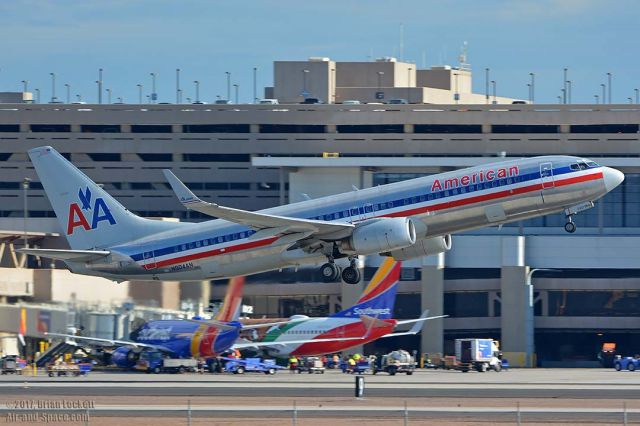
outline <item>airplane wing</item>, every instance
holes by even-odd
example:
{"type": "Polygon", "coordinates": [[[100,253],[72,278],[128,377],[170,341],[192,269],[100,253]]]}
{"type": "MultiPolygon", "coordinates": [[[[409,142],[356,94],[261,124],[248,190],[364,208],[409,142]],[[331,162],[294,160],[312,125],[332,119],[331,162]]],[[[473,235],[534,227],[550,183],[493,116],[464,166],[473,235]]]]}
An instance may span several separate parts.
{"type": "Polygon", "coordinates": [[[262,342],[237,342],[232,345],[231,349],[243,349],[247,348],[270,347],[282,346],[290,344],[316,343],[321,342],[351,341],[362,340],[367,336],[358,336],[360,337],[342,338],[311,339],[295,340],[282,341],[262,342]]]}
{"type": "Polygon", "coordinates": [[[425,310],[420,318],[414,319],[397,321],[396,325],[415,323],[410,330],[403,332],[398,332],[390,333],[380,337],[382,338],[393,337],[407,335],[414,335],[420,332],[423,325],[424,321],[448,317],[448,315],[444,315],[428,317],[429,310],[425,310]]]}
{"type": "Polygon", "coordinates": [[[56,338],[62,338],[75,341],[81,341],[98,345],[107,346],[128,346],[154,349],[166,352],[173,352],[164,346],[148,344],[125,340],[107,339],[66,334],[45,332],[44,335],[56,338]]]}
{"type": "Polygon", "coordinates": [[[110,251],[94,250],[76,250],[54,249],[42,249],[23,248],[14,250],[17,252],[59,260],[82,261],[89,261],[110,255],[110,251]]]}
{"type": "Polygon", "coordinates": [[[351,233],[355,225],[347,223],[336,223],[266,214],[227,207],[212,203],[205,202],[192,193],[170,170],[163,170],[164,174],[182,205],[189,209],[197,211],[204,214],[247,226],[256,229],[284,228],[288,232],[311,232],[315,234],[330,234],[344,232],[351,233]]]}

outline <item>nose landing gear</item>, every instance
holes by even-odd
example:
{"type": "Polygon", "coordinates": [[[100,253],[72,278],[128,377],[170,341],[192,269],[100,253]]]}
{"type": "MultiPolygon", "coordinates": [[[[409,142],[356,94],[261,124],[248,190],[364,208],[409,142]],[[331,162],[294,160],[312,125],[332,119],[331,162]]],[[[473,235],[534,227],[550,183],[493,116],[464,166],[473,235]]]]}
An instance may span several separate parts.
{"type": "Polygon", "coordinates": [[[577,228],[575,224],[572,219],[572,216],[568,216],[567,219],[568,220],[565,224],[564,227],[565,231],[569,233],[573,233],[575,232],[577,228]]]}

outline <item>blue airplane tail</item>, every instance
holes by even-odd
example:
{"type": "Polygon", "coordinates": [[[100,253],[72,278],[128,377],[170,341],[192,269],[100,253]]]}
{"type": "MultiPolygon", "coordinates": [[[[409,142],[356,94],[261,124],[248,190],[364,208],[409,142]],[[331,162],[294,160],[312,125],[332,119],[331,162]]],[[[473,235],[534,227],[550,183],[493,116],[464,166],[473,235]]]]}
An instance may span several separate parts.
{"type": "Polygon", "coordinates": [[[401,267],[401,262],[397,261],[389,257],[380,266],[357,302],[351,307],[330,316],[333,317],[357,317],[364,315],[376,317],[379,319],[385,319],[392,318],[395,302],[401,267]]]}
{"type": "Polygon", "coordinates": [[[29,150],[28,154],[58,219],[60,226],[68,241],[71,249],[86,249],[105,248],[178,227],[192,225],[187,223],[165,222],[141,218],[130,212],[76,167],[49,145],[29,150]]]}

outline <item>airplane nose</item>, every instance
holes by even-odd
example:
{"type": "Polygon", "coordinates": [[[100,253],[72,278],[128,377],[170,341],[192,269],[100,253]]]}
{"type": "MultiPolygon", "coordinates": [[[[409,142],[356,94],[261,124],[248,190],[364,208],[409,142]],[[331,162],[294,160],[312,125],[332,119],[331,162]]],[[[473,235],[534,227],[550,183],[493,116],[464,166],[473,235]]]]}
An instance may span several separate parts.
{"type": "Polygon", "coordinates": [[[603,167],[604,182],[607,193],[611,191],[621,184],[624,180],[624,174],[618,170],[613,168],[607,167],[603,167]]]}

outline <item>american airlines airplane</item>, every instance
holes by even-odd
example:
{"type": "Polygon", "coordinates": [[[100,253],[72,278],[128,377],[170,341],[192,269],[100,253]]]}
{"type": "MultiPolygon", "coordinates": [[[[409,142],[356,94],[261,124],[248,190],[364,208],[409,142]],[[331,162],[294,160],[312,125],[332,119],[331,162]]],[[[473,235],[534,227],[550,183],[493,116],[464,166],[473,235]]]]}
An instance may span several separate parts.
{"type": "Polygon", "coordinates": [[[509,160],[301,202],[253,212],[201,201],[170,170],[163,171],[179,200],[185,207],[219,219],[198,223],[165,222],[141,218],[130,212],[50,146],[31,149],[29,155],[69,243],[71,250],[37,249],[20,249],[26,253],[61,260],[75,273],[105,277],[116,281],[135,280],[202,280],[244,275],[300,265],[322,263],[321,272],[326,281],[335,281],[341,276],[346,283],[354,284],[361,280],[356,260],[359,255],[381,254],[404,260],[450,251],[452,233],[562,212],[567,217],[566,232],[575,232],[574,215],[593,206],[595,201],[620,185],[625,178],[621,172],[580,157],[564,156],[548,156],[509,160]],[[351,265],[341,270],[333,260],[346,257],[351,265]]]}

